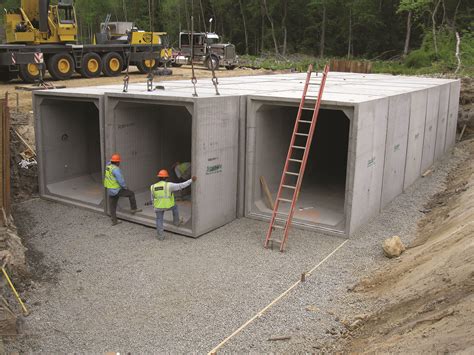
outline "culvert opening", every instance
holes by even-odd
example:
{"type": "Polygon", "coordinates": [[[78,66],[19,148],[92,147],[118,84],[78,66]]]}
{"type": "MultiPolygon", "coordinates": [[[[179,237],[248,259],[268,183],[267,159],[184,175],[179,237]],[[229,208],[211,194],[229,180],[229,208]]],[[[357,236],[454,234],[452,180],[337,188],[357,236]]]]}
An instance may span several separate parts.
{"type": "MultiPolygon", "coordinates": [[[[192,116],[185,106],[174,105],[119,102],[114,111],[115,119],[115,151],[121,154],[122,158],[121,168],[129,188],[135,192],[138,206],[144,211],[134,216],[138,219],[142,218],[155,220],[155,214],[151,201],[150,186],[158,181],[157,172],[161,169],[167,169],[170,174],[169,182],[184,182],[176,174],[174,166],[176,162],[188,162],[192,164],[191,158],[192,150],[192,116]]],[[[176,204],[178,205],[180,217],[183,217],[184,221],[180,228],[188,231],[192,230],[192,199],[191,186],[182,191],[175,193],[176,204]]],[[[118,212],[129,210],[130,206],[127,199],[119,199],[118,212]]],[[[164,221],[169,225],[172,221],[172,213],[166,211],[164,221]]]]}
{"type": "Polygon", "coordinates": [[[44,184],[48,194],[98,207],[104,207],[104,192],[102,184],[102,163],[99,110],[93,102],[50,99],[44,99],[41,104],[41,139],[43,143],[43,166],[45,179],[44,184]]]}
{"type": "MultiPolygon", "coordinates": [[[[321,108],[305,172],[302,186],[296,206],[294,217],[294,222],[309,225],[320,225],[334,230],[343,231],[345,218],[344,210],[346,177],[350,121],[343,111],[321,108]]],[[[256,154],[253,198],[254,202],[250,212],[269,215],[272,210],[263,186],[262,177],[270,192],[272,200],[275,200],[291,138],[297,113],[297,108],[271,105],[263,105],[256,113],[256,154]]],[[[296,176],[289,175],[284,182],[288,185],[296,185],[296,176]]],[[[299,162],[290,162],[290,171],[298,172],[299,162]]],[[[311,120],[312,111],[304,111],[302,120],[311,120]]],[[[298,137],[295,145],[302,146],[305,142],[305,137],[298,137]]],[[[280,203],[280,211],[288,211],[290,204],[280,203]]],[[[285,188],[283,198],[291,198],[292,191],[285,188]]],[[[300,132],[307,133],[307,127],[300,125],[300,132]]],[[[296,159],[302,157],[303,151],[298,151],[296,159]]]]}

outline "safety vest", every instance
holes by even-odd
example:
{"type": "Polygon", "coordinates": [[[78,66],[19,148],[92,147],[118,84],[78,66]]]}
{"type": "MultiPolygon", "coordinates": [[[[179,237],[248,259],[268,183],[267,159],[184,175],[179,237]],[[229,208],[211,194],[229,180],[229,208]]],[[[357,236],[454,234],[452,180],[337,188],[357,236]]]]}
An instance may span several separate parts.
{"type": "Polygon", "coordinates": [[[115,189],[120,188],[120,185],[113,174],[113,170],[118,169],[118,167],[112,164],[110,164],[106,166],[105,172],[104,183],[104,187],[110,189],[115,189]]]}
{"type": "Polygon", "coordinates": [[[169,190],[169,185],[166,181],[161,181],[156,183],[150,187],[151,191],[153,195],[153,204],[154,208],[159,209],[167,209],[172,208],[175,204],[174,194],[169,190]]]}
{"type": "Polygon", "coordinates": [[[185,163],[187,162],[179,164],[178,165],[178,170],[180,171],[181,175],[185,174],[188,169],[189,169],[190,165],[190,163],[189,162],[185,163]]]}

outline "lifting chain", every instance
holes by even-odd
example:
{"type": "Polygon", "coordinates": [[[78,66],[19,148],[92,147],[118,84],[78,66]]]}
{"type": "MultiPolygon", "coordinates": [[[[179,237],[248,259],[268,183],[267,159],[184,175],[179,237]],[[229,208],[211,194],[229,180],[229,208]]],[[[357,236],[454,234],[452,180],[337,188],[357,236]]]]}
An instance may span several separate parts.
{"type": "Polygon", "coordinates": [[[196,88],[197,81],[197,77],[196,79],[194,71],[194,66],[193,61],[191,61],[192,71],[192,76],[191,81],[193,85],[194,91],[193,96],[196,97],[198,96],[196,88]]]}
{"type": "Polygon", "coordinates": [[[153,91],[153,80],[154,76],[152,71],[150,69],[150,71],[147,76],[147,91],[149,92],[153,91]]]}
{"type": "MultiPolygon", "coordinates": [[[[215,68],[214,63],[212,59],[212,56],[210,56],[209,59],[211,62],[212,80],[212,82],[214,86],[216,91],[216,95],[220,95],[219,91],[218,90],[218,79],[215,74],[215,68]]],[[[208,49],[210,53],[210,45],[208,48],[208,49]]]]}
{"type": "Polygon", "coordinates": [[[191,45],[191,57],[192,75],[191,82],[192,82],[194,90],[193,96],[196,97],[198,96],[196,88],[197,80],[196,75],[195,77],[194,60],[194,16],[191,16],[191,34],[189,38],[189,42],[191,45]]]}
{"type": "Polygon", "coordinates": [[[125,52],[125,53],[127,57],[127,64],[126,73],[123,79],[123,92],[128,92],[129,80],[129,70],[131,53],[131,49],[130,47],[130,52],[125,52]]]}

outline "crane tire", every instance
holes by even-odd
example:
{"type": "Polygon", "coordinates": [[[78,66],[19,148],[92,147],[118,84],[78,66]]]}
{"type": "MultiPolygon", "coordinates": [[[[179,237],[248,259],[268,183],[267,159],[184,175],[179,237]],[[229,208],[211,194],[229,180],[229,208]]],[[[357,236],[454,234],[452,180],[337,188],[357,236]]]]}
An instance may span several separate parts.
{"type": "Polygon", "coordinates": [[[124,65],[124,61],[122,57],[119,53],[115,52],[109,52],[104,55],[102,59],[102,71],[106,76],[111,77],[117,76],[120,75],[123,70],[124,65]]]}
{"type": "Polygon", "coordinates": [[[34,83],[39,80],[42,76],[44,78],[45,71],[44,67],[40,69],[38,65],[33,63],[28,63],[30,64],[20,64],[19,67],[19,76],[22,80],[23,82],[30,83],[34,83]]]}
{"type": "Polygon", "coordinates": [[[102,64],[102,59],[97,53],[89,52],[84,55],[82,61],[80,72],[81,75],[86,78],[93,78],[101,76],[102,64]]]}
{"type": "Polygon", "coordinates": [[[73,57],[69,53],[63,52],[52,55],[47,61],[47,67],[49,72],[51,76],[54,80],[66,80],[70,78],[73,74],[75,69],[73,57]]]}

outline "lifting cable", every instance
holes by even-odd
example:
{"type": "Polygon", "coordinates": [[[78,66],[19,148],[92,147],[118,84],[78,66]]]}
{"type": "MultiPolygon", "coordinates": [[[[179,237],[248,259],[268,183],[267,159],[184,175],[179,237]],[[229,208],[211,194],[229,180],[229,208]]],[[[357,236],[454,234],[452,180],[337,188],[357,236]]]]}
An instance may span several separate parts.
{"type": "Polygon", "coordinates": [[[153,39],[154,39],[152,15],[152,1],[154,0],[148,0],[149,23],[150,31],[150,47],[149,72],[147,78],[147,91],[153,91],[153,80],[154,76],[153,73],[153,66],[155,65],[152,65],[153,61],[152,56],[153,58],[153,39]]]}

